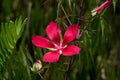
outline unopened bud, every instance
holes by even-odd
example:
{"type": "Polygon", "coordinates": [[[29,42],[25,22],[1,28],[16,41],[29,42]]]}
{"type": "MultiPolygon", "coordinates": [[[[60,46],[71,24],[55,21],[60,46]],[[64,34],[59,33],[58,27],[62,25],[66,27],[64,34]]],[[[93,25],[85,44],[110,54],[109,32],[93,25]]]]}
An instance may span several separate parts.
{"type": "Polygon", "coordinates": [[[38,60],[32,65],[34,66],[30,69],[34,72],[38,72],[42,67],[41,61],[39,60],[38,60]]]}
{"type": "Polygon", "coordinates": [[[91,15],[94,16],[97,14],[98,14],[105,8],[106,8],[110,5],[111,1],[112,0],[107,0],[99,6],[94,9],[91,11],[91,15]]]}

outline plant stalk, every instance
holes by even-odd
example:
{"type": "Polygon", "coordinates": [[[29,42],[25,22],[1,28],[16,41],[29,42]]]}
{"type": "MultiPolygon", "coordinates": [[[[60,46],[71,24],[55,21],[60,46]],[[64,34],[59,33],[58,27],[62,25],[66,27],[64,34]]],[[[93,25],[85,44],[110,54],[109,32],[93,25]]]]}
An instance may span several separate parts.
{"type": "Polygon", "coordinates": [[[73,61],[73,57],[71,56],[69,61],[68,68],[67,66],[65,78],[64,80],[68,80],[69,75],[70,71],[73,61]]]}

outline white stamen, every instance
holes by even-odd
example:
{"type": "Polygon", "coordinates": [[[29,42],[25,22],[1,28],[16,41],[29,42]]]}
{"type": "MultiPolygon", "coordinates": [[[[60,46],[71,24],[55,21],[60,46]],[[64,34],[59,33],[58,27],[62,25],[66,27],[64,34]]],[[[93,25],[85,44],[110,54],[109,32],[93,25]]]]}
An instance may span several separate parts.
{"type": "Polygon", "coordinates": [[[66,48],[68,46],[66,45],[62,48],[66,48]]]}
{"type": "Polygon", "coordinates": [[[62,50],[59,50],[59,54],[61,55],[62,54],[62,50]]]}
{"type": "Polygon", "coordinates": [[[56,51],[58,49],[52,48],[46,48],[52,51],[56,51]]]}
{"type": "Polygon", "coordinates": [[[57,47],[58,47],[58,45],[54,43],[54,46],[57,47]]]}
{"type": "Polygon", "coordinates": [[[60,48],[62,48],[62,43],[60,43],[60,48]]]}

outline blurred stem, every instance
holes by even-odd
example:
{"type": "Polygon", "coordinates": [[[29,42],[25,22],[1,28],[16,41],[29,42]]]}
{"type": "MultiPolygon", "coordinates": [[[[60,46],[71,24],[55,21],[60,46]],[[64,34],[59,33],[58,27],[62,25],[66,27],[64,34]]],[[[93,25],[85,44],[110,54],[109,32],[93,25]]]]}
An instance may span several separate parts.
{"type": "Polygon", "coordinates": [[[72,66],[73,61],[73,57],[71,56],[69,61],[68,68],[67,66],[65,78],[64,80],[68,80],[69,75],[71,66],[72,66]]]}
{"type": "Polygon", "coordinates": [[[83,17],[82,13],[83,11],[83,7],[84,1],[82,0],[80,7],[78,18],[78,22],[76,23],[80,24],[80,19],[81,21],[83,17]]]}
{"type": "Polygon", "coordinates": [[[70,21],[66,12],[63,6],[61,4],[61,8],[65,15],[67,19],[70,24],[71,25],[72,25],[71,21],[70,21]]]}
{"type": "MultiPolygon", "coordinates": [[[[82,0],[80,5],[80,9],[78,15],[79,13],[78,17],[78,21],[77,24],[80,25],[80,20],[83,20],[84,16],[83,15],[83,10],[84,4],[84,0],[82,0]]],[[[87,25],[85,25],[82,31],[82,33],[81,31],[77,38],[80,39],[84,32],[87,27],[87,25]]]]}
{"type": "Polygon", "coordinates": [[[33,59],[34,60],[35,60],[34,55],[34,53],[31,40],[31,35],[32,37],[30,24],[31,16],[32,6],[32,2],[29,2],[28,5],[28,12],[27,16],[28,18],[27,25],[27,29],[28,33],[27,31],[28,35],[28,47],[30,54],[33,59]]]}
{"type": "Polygon", "coordinates": [[[59,13],[60,9],[60,8],[62,0],[57,0],[58,4],[57,9],[57,20],[59,17],[59,15],[60,11],[59,13]],[[59,1],[59,2],[58,3],[58,1],[59,1]]]}
{"type": "Polygon", "coordinates": [[[32,3],[30,1],[28,4],[28,10],[27,19],[28,17],[27,26],[28,30],[30,26],[29,27],[30,23],[31,13],[32,3]]]}
{"type": "Polygon", "coordinates": [[[77,37],[77,39],[79,39],[83,36],[84,32],[86,29],[89,23],[92,22],[93,18],[91,21],[91,16],[87,19],[91,22],[86,23],[83,28],[82,32],[80,32],[80,33],[77,37]]]}
{"type": "Polygon", "coordinates": [[[78,38],[79,40],[82,36],[87,27],[87,25],[85,25],[82,31],[78,36],[78,38]]]}
{"type": "Polygon", "coordinates": [[[62,0],[57,0],[58,4],[58,6],[57,17],[58,19],[59,8],[60,6],[66,18],[70,25],[72,25],[71,21],[70,21],[66,12],[64,8],[61,3],[62,3],[62,0]]]}
{"type": "Polygon", "coordinates": [[[41,78],[42,79],[44,80],[43,76],[39,73],[38,74],[41,78]]]}

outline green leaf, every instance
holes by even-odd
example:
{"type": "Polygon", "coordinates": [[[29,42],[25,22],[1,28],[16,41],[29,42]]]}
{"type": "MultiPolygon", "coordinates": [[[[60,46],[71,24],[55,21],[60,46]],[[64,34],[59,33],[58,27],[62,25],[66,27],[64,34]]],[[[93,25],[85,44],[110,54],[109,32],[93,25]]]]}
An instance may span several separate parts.
{"type": "Polygon", "coordinates": [[[113,8],[115,14],[116,4],[116,0],[113,0],[113,8]]]}
{"type": "Polygon", "coordinates": [[[72,10],[71,4],[71,0],[68,0],[68,2],[70,10],[72,10]]]}
{"type": "Polygon", "coordinates": [[[16,22],[10,21],[5,23],[1,23],[0,30],[0,68],[1,70],[5,62],[10,56],[12,54],[18,40],[21,36],[23,32],[25,23],[26,23],[26,19],[23,21],[21,17],[20,18],[15,21],[16,22]]]}

